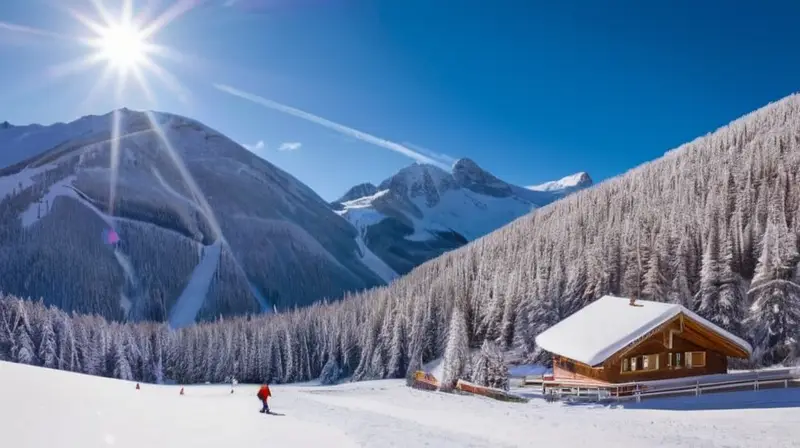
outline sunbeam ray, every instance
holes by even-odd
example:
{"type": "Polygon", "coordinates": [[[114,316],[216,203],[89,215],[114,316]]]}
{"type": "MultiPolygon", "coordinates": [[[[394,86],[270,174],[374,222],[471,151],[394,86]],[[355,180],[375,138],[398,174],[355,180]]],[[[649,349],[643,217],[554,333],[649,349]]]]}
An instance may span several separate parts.
{"type": "Polygon", "coordinates": [[[120,153],[119,149],[120,143],[120,121],[121,121],[119,109],[115,109],[112,114],[112,136],[110,144],[111,149],[110,154],[110,165],[109,194],[108,213],[110,216],[114,216],[114,207],[116,199],[116,193],[118,177],[119,161],[120,153]]]}
{"type": "Polygon", "coordinates": [[[133,67],[131,70],[134,76],[138,82],[148,101],[151,106],[155,106],[157,103],[156,99],[151,90],[149,83],[142,73],[138,67],[133,67]]]}
{"type": "Polygon", "coordinates": [[[104,26],[90,19],[80,12],[72,9],[68,9],[69,14],[71,15],[82,24],[97,35],[101,34],[105,30],[104,26]]]}
{"type": "Polygon", "coordinates": [[[109,11],[105,7],[102,0],[90,0],[93,5],[95,10],[100,16],[104,23],[108,24],[115,23],[114,17],[112,17],[109,11]]]}
{"type": "Polygon", "coordinates": [[[101,90],[107,86],[109,82],[112,75],[112,71],[109,66],[104,67],[100,78],[95,82],[90,90],[79,105],[79,111],[90,105],[101,90]]]}
{"type": "Polygon", "coordinates": [[[146,38],[149,37],[167,25],[171,22],[195,7],[200,3],[198,0],[178,0],[163,13],[154,20],[149,23],[142,31],[142,36],[146,38]]]}
{"type": "Polygon", "coordinates": [[[222,231],[210,205],[207,201],[203,193],[188,170],[182,158],[172,146],[158,122],[151,111],[145,112],[151,127],[163,144],[166,150],[167,154],[174,166],[178,170],[182,180],[189,189],[192,194],[194,199],[200,206],[202,212],[213,232],[214,242],[225,242],[222,231]]]}
{"type": "Polygon", "coordinates": [[[105,59],[100,54],[91,54],[82,58],[66,62],[49,68],[48,73],[51,77],[58,78],[84,70],[103,61],[105,59]]]}
{"type": "Polygon", "coordinates": [[[149,64],[142,67],[154,74],[158,79],[177,95],[179,100],[185,104],[188,103],[189,93],[188,89],[185,88],[176,77],[156,64],[149,64]]]}

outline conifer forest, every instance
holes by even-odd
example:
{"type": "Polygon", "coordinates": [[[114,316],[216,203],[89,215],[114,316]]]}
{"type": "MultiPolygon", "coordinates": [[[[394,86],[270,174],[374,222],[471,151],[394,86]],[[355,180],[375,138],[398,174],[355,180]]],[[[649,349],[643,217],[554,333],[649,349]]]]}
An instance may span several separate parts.
{"type": "Polygon", "coordinates": [[[429,261],[388,285],[352,294],[337,302],[321,301],[295,310],[220,319],[173,331],[167,324],[110,322],[99,316],[70,314],[37,301],[7,296],[0,299],[0,359],[83,373],[148,382],[176,381],[182,384],[223,381],[232,376],[242,382],[290,382],[321,378],[324,384],[349,379],[401,378],[432,360],[444,357],[444,382],[468,375],[482,383],[505,387],[496,360],[511,349],[528,362],[546,362],[548,356],[535,346],[536,335],[599,297],[608,294],[679,303],[751,342],[755,351],[750,365],[793,364],[800,356],[800,116],[800,96],[794,95],[754,112],[717,131],[666,153],[663,157],[535,211],[473,243],[429,261]]]}

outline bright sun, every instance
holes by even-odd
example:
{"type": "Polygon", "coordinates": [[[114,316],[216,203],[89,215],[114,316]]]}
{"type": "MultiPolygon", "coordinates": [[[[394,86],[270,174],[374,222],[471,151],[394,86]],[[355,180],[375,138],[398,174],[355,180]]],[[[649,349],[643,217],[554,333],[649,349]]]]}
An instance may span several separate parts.
{"type": "Polygon", "coordinates": [[[123,24],[122,25],[110,26],[102,31],[97,40],[97,45],[100,57],[108,61],[109,64],[120,70],[135,69],[141,64],[146,62],[148,49],[148,45],[142,32],[131,25],[123,24]]]}
{"type": "MultiPolygon", "coordinates": [[[[75,39],[88,48],[89,53],[51,68],[52,75],[56,77],[82,71],[97,64],[104,68],[85,98],[84,103],[90,103],[98,92],[105,92],[109,83],[115,81],[114,94],[118,103],[127,98],[129,82],[136,83],[150,104],[156,104],[156,97],[150,87],[149,78],[153,77],[162,82],[184,102],[188,95],[178,80],[165,68],[158,63],[158,58],[168,58],[179,61],[181,56],[169,48],[155,43],[156,35],[169,24],[200,3],[196,0],[171,0],[170,5],[159,13],[152,5],[138,10],[134,6],[134,0],[89,0],[94,7],[93,18],[82,11],[68,7],[67,11],[81,24],[85,27],[88,35],[75,39]],[[115,3],[119,10],[106,9],[106,3],[115,3]]],[[[148,5],[159,1],[148,0],[148,5]]]]}

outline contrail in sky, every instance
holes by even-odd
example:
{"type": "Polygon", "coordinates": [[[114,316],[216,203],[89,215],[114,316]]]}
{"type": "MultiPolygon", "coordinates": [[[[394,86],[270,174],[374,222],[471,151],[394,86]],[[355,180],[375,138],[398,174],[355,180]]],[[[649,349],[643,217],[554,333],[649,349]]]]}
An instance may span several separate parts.
{"type": "Polygon", "coordinates": [[[66,40],[76,40],[74,38],[50,31],[12,23],[0,21],[0,30],[5,30],[20,33],[66,40]]]}
{"type": "Polygon", "coordinates": [[[447,164],[398,143],[394,142],[360,131],[315,115],[250,93],[245,92],[224,84],[214,84],[214,88],[227,93],[248,100],[274,110],[303,119],[365,142],[397,152],[417,161],[421,163],[425,163],[437,166],[444,169],[449,170],[450,168],[447,164]]]}

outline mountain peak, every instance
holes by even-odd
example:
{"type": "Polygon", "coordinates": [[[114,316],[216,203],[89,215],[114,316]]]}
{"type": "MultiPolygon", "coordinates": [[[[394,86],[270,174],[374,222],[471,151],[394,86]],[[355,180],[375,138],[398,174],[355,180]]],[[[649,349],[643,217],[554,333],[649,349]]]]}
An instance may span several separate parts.
{"type": "Polygon", "coordinates": [[[456,182],[459,186],[479,193],[497,197],[505,197],[512,194],[512,189],[510,185],[495,176],[482,168],[475,162],[468,158],[462,158],[455,162],[452,169],[452,174],[456,182]]]}
{"type": "Polygon", "coordinates": [[[460,158],[453,163],[452,171],[460,170],[477,171],[484,171],[480,167],[476,162],[469,158],[460,158]]]}
{"type": "Polygon", "coordinates": [[[372,196],[378,192],[378,188],[373,184],[369,182],[365,182],[357,185],[351,188],[342,196],[333,203],[335,204],[339,204],[357,199],[368,196],[372,196]]]}
{"type": "Polygon", "coordinates": [[[548,192],[566,190],[575,190],[587,187],[592,185],[593,181],[587,172],[580,172],[564,177],[558,180],[546,182],[538,185],[527,186],[526,188],[533,191],[539,191],[548,192]]]}

